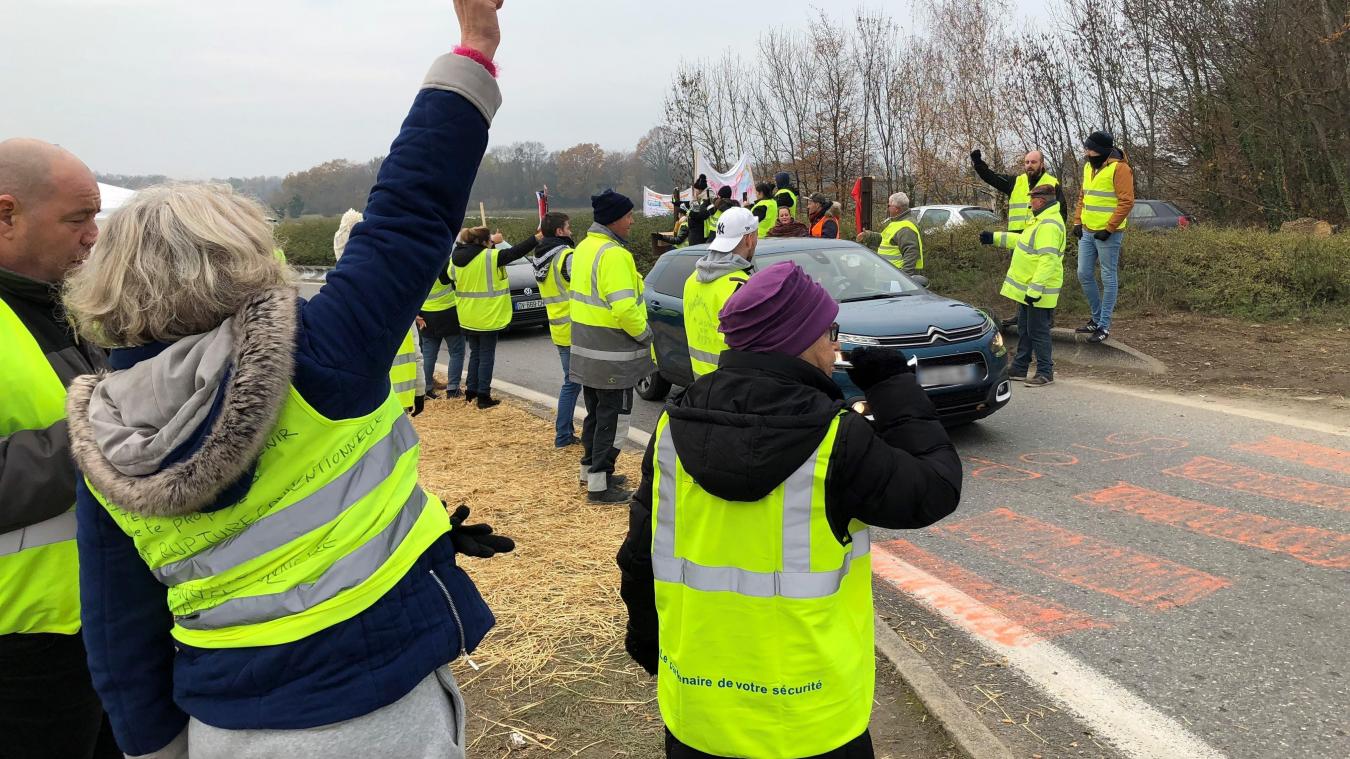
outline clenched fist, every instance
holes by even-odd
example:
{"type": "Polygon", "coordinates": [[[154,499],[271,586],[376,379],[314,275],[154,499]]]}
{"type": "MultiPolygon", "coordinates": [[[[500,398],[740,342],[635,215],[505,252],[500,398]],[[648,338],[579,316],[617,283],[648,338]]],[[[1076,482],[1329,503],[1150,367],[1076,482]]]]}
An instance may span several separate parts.
{"type": "Polygon", "coordinates": [[[502,7],[505,0],[455,0],[454,4],[461,31],[461,46],[477,51],[489,59],[493,59],[500,42],[500,28],[498,22],[498,12],[502,7]]]}

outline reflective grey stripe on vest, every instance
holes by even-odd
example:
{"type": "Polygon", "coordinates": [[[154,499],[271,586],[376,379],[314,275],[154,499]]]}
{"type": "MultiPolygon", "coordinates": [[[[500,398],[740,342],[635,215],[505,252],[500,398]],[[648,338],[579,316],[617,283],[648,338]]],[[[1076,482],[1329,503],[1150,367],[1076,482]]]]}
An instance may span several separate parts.
{"type": "Polygon", "coordinates": [[[1005,276],[1005,284],[1009,285],[1022,292],[1026,292],[1028,288],[1015,280],[1010,276],[1005,276]]]}
{"type": "MultiPolygon", "coordinates": [[[[452,292],[454,288],[453,284],[447,284],[440,288],[429,293],[426,300],[429,302],[443,297],[452,292]]],[[[437,284],[439,284],[439,277],[437,280],[437,284]]]]}
{"type": "Polygon", "coordinates": [[[412,391],[416,389],[416,379],[403,382],[395,383],[392,387],[392,393],[397,394],[412,391]]]}
{"type": "Polygon", "coordinates": [[[400,458],[420,442],[410,419],[400,414],[388,435],[373,446],[349,469],[307,497],[260,519],[233,536],[188,557],[152,570],[159,581],[171,586],[220,574],[276,549],[337,519],[349,507],[370,493],[392,474],[400,458]]]}
{"type": "Polygon", "coordinates": [[[510,294],[509,283],[507,289],[501,290],[496,288],[493,262],[496,256],[492,251],[485,249],[479,254],[483,256],[487,291],[464,291],[461,286],[458,292],[458,298],[494,298],[510,294]]]}
{"type": "Polygon", "coordinates": [[[1097,197],[1115,200],[1117,197],[1116,193],[1112,191],[1106,191],[1089,189],[1085,191],[1085,196],[1090,197],[1097,197]]]}
{"type": "Polygon", "coordinates": [[[412,352],[408,353],[397,354],[392,363],[392,366],[398,366],[416,362],[416,354],[412,352]]]}
{"type": "Polygon", "coordinates": [[[1053,295],[1060,294],[1062,288],[1057,287],[1051,288],[1046,288],[1040,285],[1032,283],[1027,290],[1031,293],[1039,292],[1043,295],[1053,295]]]}
{"type": "Polygon", "coordinates": [[[1008,206],[1010,210],[1018,210],[1031,208],[1029,203],[1012,203],[1008,206]]]}
{"type": "Polygon", "coordinates": [[[598,282],[599,267],[604,253],[609,249],[617,246],[617,243],[610,242],[604,244],[598,249],[593,262],[590,280],[590,293],[584,294],[573,288],[570,294],[571,299],[578,300],[589,305],[609,309],[612,301],[607,301],[600,296],[600,290],[598,282]]]}
{"type": "Polygon", "coordinates": [[[548,323],[552,326],[564,326],[570,323],[570,317],[560,317],[558,318],[550,318],[548,323]]]}
{"type": "Polygon", "coordinates": [[[649,357],[650,349],[641,346],[641,342],[651,333],[649,327],[636,339],[620,328],[600,327],[573,322],[572,327],[573,346],[572,355],[604,361],[624,361],[649,357]]]}
{"type": "Polygon", "coordinates": [[[303,584],[282,592],[268,595],[232,598],[214,607],[174,618],[178,625],[188,629],[207,630],[268,622],[305,611],[363,583],[387,562],[416,524],[427,501],[427,497],[420,487],[415,488],[399,512],[384,529],[355,550],[333,563],[315,582],[303,584]]]}
{"type": "Polygon", "coordinates": [[[571,355],[600,361],[619,362],[644,358],[650,355],[649,349],[643,349],[628,351],[605,351],[579,346],[574,344],[571,348],[571,355]]]}
{"type": "Polygon", "coordinates": [[[790,475],[784,485],[782,548],[783,570],[778,572],[760,572],[725,566],[705,566],[675,555],[677,457],[673,440],[667,425],[657,442],[660,476],[659,495],[652,550],[653,573],[656,580],[680,584],[695,590],[710,592],[730,592],[753,597],[780,597],[802,599],[827,597],[837,592],[848,573],[853,560],[867,555],[870,551],[870,535],[866,528],[853,533],[851,547],[840,569],[811,572],[811,517],[815,469],[820,455],[830,455],[819,449],[790,475]]]}
{"type": "Polygon", "coordinates": [[[12,555],[25,550],[72,540],[76,538],[76,513],[72,510],[47,520],[0,535],[0,556],[12,555]]]}
{"type": "Polygon", "coordinates": [[[711,364],[718,365],[720,358],[720,353],[714,353],[698,349],[690,346],[689,351],[691,358],[711,364]]]}
{"type": "Polygon", "coordinates": [[[562,295],[544,297],[543,302],[548,305],[556,305],[556,304],[569,302],[571,298],[567,293],[562,295]]]}

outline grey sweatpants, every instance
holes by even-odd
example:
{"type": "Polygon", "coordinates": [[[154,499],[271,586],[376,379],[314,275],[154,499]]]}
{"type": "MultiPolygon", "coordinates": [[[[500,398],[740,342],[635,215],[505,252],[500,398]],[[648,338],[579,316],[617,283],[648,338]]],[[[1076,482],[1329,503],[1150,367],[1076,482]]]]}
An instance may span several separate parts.
{"type": "Polygon", "coordinates": [[[231,730],[216,728],[192,719],[188,728],[188,756],[192,759],[272,759],[279,756],[288,759],[339,759],[365,757],[398,757],[402,759],[465,759],[465,705],[449,667],[445,665],[423,680],[408,694],[394,703],[363,716],[320,727],[296,730],[231,730]]]}

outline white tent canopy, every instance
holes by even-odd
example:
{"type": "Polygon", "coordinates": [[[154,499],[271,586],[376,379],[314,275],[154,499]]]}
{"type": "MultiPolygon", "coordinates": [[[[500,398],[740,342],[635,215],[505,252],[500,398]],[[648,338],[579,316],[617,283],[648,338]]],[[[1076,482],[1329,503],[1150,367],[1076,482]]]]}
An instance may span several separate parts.
{"type": "Polygon", "coordinates": [[[111,213],[124,204],[135,194],[134,190],[107,184],[98,183],[101,197],[101,210],[95,219],[99,221],[106,220],[111,213]]]}

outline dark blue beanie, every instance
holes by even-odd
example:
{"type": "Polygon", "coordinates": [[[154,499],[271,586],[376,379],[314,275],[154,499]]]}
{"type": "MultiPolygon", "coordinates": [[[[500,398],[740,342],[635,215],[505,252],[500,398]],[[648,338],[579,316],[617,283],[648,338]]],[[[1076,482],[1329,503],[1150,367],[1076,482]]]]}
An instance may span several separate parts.
{"type": "Polygon", "coordinates": [[[780,172],[775,175],[775,182],[778,188],[786,188],[789,186],[790,176],[787,172],[780,172]]]}
{"type": "Polygon", "coordinates": [[[622,218],[634,208],[633,202],[625,196],[616,192],[612,189],[607,188],[599,194],[591,196],[591,202],[594,214],[594,222],[603,225],[608,225],[622,218]]]}

